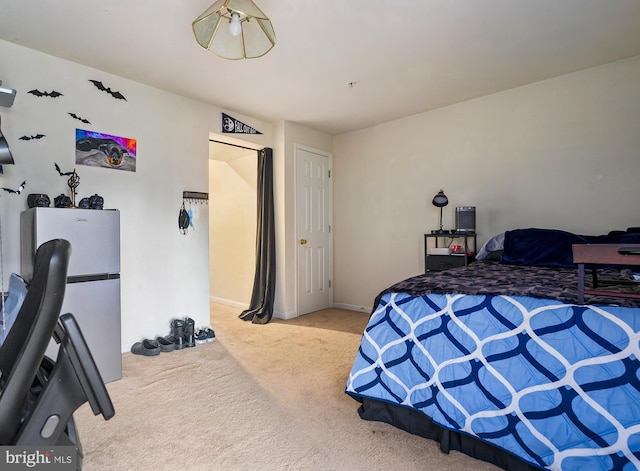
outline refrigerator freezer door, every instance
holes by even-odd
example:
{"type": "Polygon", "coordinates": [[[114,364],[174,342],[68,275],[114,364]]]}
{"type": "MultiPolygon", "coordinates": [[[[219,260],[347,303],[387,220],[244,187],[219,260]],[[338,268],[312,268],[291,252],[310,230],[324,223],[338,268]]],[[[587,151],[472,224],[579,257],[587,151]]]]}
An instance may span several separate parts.
{"type": "MultiPolygon", "coordinates": [[[[104,382],[109,382],[120,379],[122,374],[121,334],[120,291],[120,279],[115,279],[74,283],[67,284],[61,314],[72,313],[78,322],[81,330],[104,382]]],[[[57,355],[58,346],[52,340],[45,354],[55,360],[57,355]]]]}
{"type": "Polygon", "coordinates": [[[21,259],[22,276],[29,281],[32,275],[33,260],[37,247],[48,240],[59,238],[68,240],[71,244],[72,251],[68,271],[68,277],[93,274],[120,273],[120,213],[116,210],[93,210],[62,208],[52,208],[38,207],[26,210],[21,214],[22,235],[23,241],[21,259]]]}

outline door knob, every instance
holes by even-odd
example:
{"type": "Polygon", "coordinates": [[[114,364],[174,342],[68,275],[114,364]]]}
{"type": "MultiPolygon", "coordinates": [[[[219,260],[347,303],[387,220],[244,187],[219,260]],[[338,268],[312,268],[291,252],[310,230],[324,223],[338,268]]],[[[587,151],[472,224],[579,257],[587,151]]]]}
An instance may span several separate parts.
{"type": "Polygon", "coordinates": [[[307,244],[307,240],[305,239],[300,239],[300,244],[303,245],[307,244]]]}

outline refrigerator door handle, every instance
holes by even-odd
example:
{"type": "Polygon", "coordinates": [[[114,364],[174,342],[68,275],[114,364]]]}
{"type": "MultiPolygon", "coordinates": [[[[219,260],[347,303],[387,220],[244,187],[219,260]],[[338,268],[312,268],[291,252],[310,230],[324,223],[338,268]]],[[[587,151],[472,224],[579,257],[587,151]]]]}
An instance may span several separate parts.
{"type": "Polygon", "coordinates": [[[110,274],[106,274],[84,275],[72,276],[67,278],[67,284],[75,283],[106,280],[115,279],[120,279],[120,273],[112,273],[110,274]]]}

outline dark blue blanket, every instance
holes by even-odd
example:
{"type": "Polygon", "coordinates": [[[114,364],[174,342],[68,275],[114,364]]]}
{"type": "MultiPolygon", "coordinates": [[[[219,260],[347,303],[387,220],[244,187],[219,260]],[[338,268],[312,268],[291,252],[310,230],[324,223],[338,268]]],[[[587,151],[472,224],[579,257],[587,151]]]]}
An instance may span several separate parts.
{"type": "Polygon", "coordinates": [[[504,247],[501,262],[508,264],[553,267],[565,267],[570,268],[574,267],[572,249],[572,244],[623,244],[640,243],[640,233],[630,232],[613,233],[599,236],[579,235],[566,231],[550,229],[527,228],[509,231],[505,232],[504,247]]]}

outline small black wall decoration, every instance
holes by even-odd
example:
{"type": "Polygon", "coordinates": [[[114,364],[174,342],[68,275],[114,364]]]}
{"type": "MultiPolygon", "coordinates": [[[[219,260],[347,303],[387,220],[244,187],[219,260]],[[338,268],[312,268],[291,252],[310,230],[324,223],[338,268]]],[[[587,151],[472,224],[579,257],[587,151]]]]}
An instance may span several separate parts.
{"type": "Polygon", "coordinates": [[[29,136],[25,135],[20,137],[19,140],[25,140],[25,141],[42,139],[42,138],[46,136],[47,135],[41,134],[37,134],[35,135],[31,135],[29,136]]]}
{"type": "Polygon", "coordinates": [[[54,162],[54,164],[55,168],[60,176],[69,176],[74,174],[75,172],[75,168],[73,171],[69,172],[62,172],[58,164],[54,162]]]}
{"type": "Polygon", "coordinates": [[[1,188],[8,193],[21,194],[26,185],[26,181],[23,181],[20,185],[16,190],[8,188],[1,188]]]}
{"type": "Polygon", "coordinates": [[[33,89],[35,90],[30,90],[28,93],[32,94],[38,97],[44,97],[57,98],[61,96],[65,96],[63,94],[54,90],[50,91],[52,92],[41,91],[37,89],[33,89]]]}
{"type": "Polygon", "coordinates": [[[79,116],[74,113],[68,113],[71,117],[82,122],[86,124],[92,124],[88,120],[79,116]]]}
{"type": "Polygon", "coordinates": [[[114,91],[104,85],[101,81],[93,80],[88,80],[91,82],[101,91],[103,91],[109,94],[115,99],[121,99],[127,101],[125,97],[122,93],[118,91],[114,91]]]}

